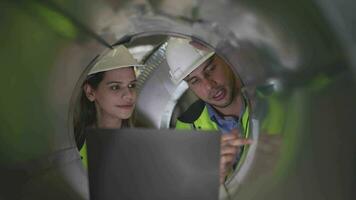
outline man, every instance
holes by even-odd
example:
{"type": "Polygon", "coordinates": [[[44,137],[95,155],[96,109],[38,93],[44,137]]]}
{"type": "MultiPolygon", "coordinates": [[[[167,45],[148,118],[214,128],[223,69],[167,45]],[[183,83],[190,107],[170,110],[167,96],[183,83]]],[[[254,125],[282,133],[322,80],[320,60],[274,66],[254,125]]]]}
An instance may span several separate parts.
{"type": "Polygon", "coordinates": [[[187,82],[189,87],[199,99],[188,108],[178,119],[175,127],[179,129],[220,130],[223,134],[221,138],[220,183],[223,183],[227,176],[236,166],[244,149],[243,146],[252,142],[246,139],[248,130],[248,105],[246,100],[241,93],[241,83],[235,76],[230,67],[226,64],[224,60],[209,49],[195,42],[190,41],[186,39],[171,37],[168,41],[166,56],[168,64],[170,68],[170,75],[172,80],[175,84],[179,84],[183,80],[187,82]]]}

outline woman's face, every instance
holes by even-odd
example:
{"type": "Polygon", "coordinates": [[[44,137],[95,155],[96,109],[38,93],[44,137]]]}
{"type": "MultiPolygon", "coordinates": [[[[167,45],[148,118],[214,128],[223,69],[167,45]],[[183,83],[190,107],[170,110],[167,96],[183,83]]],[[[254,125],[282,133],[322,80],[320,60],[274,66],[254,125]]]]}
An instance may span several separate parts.
{"type": "MultiPolygon", "coordinates": [[[[90,101],[95,102],[99,122],[100,124],[100,120],[105,120],[114,121],[130,118],[133,112],[135,106],[136,100],[136,79],[134,71],[132,67],[125,67],[104,72],[103,80],[99,84],[97,88],[95,89],[88,85],[84,88],[88,98],[90,101]]],[[[109,124],[102,121],[101,124],[109,124]]]]}

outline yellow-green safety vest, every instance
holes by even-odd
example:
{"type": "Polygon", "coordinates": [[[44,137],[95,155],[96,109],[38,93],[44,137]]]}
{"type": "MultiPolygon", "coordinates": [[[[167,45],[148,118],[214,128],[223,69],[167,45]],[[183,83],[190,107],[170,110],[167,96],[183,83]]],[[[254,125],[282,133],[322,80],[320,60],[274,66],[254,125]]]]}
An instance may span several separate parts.
{"type": "MultiPolygon", "coordinates": [[[[183,115],[192,115],[195,119],[187,119],[189,120],[184,119],[180,120],[180,118],[179,117],[176,123],[176,129],[185,130],[189,130],[193,129],[205,131],[217,131],[219,130],[218,126],[215,122],[211,120],[208,110],[204,102],[200,100],[199,100],[193,104],[188,109],[183,115]],[[198,116],[199,117],[194,117],[194,115],[196,116],[198,115],[195,113],[191,113],[193,112],[202,112],[198,116]],[[202,105],[203,107],[202,111],[200,111],[201,109],[202,105]],[[198,108],[193,108],[195,106],[198,108]],[[185,122],[181,121],[185,120],[185,122]]],[[[249,126],[249,122],[250,110],[249,106],[246,102],[246,108],[242,116],[241,120],[243,129],[243,133],[241,133],[244,138],[248,138],[250,130],[249,126]]],[[[245,158],[246,154],[247,154],[248,146],[244,146],[242,150],[243,151],[240,159],[235,170],[239,169],[242,162],[245,158]]],[[[231,168],[231,170],[228,176],[231,175],[233,170],[231,168]]]]}

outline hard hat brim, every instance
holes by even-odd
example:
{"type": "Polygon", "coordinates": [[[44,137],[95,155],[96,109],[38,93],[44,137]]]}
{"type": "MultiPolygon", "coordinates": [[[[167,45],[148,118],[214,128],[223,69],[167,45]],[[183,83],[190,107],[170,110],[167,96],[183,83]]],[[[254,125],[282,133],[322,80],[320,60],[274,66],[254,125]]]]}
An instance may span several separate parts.
{"type": "Polygon", "coordinates": [[[96,73],[109,71],[111,70],[123,68],[130,67],[145,67],[145,65],[141,65],[140,64],[136,65],[123,65],[117,66],[107,67],[100,69],[91,70],[88,74],[88,76],[96,73]]]}

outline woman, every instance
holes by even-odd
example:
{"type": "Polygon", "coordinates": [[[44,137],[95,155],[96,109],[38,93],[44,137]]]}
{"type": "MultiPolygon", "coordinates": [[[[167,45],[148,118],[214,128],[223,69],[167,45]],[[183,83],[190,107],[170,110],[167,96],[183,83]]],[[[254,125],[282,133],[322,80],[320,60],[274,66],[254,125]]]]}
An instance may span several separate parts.
{"type": "Polygon", "coordinates": [[[107,53],[99,60],[89,72],[86,79],[83,84],[80,99],[80,105],[77,114],[74,118],[74,130],[77,147],[79,149],[85,165],[87,164],[86,158],[85,135],[84,133],[86,128],[109,128],[116,129],[131,126],[131,118],[136,102],[136,92],[135,88],[136,84],[136,77],[134,67],[143,66],[137,63],[126,47],[120,45],[107,53]]]}

